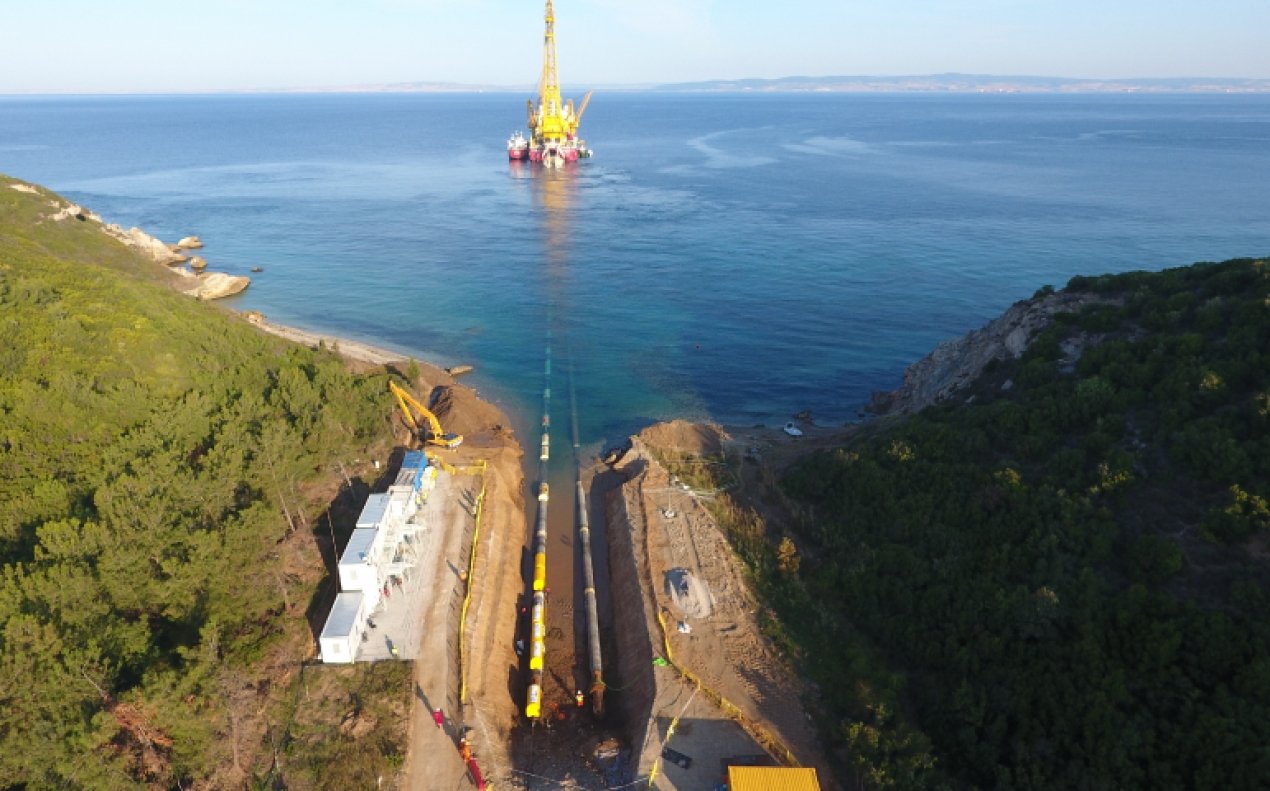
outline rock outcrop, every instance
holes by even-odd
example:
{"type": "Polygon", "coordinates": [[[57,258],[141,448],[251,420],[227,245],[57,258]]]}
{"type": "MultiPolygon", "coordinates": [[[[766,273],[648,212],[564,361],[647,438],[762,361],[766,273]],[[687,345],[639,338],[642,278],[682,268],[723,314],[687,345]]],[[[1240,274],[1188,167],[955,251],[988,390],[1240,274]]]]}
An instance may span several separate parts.
{"type": "Polygon", "coordinates": [[[929,354],[906,369],[902,386],[896,391],[874,393],[868,409],[877,414],[910,414],[949,398],[976,380],[990,362],[1020,358],[1037,335],[1049,325],[1056,314],[1075,312],[1090,304],[1109,302],[1108,298],[1091,293],[1070,293],[1063,291],[1015,303],[1002,315],[981,328],[940,344],[929,354]]]}
{"type": "Polygon", "coordinates": [[[235,295],[245,290],[250,284],[250,278],[243,276],[235,276],[224,273],[216,272],[197,276],[197,285],[193,288],[183,292],[200,300],[213,300],[235,295]]]}
{"type": "Polygon", "coordinates": [[[178,253],[174,253],[165,243],[136,227],[131,228],[126,231],[120,226],[115,224],[103,224],[102,228],[105,233],[148,256],[158,263],[166,265],[172,265],[185,262],[186,258],[178,253]]]}
{"type": "Polygon", "coordinates": [[[193,270],[201,272],[207,268],[207,261],[200,256],[194,256],[190,261],[190,266],[193,270]]]}
{"type": "Polygon", "coordinates": [[[68,204],[59,208],[61,209],[47,218],[55,222],[60,222],[69,219],[75,219],[82,220],[86,219],[86,213],[82,208],[74,204],[68,204]]]}
{"type": "MultiPolygon", "coordinates": [[[[40,218],[39,222],[49,221],[60,222],[71,219],[95,223],[102,232],[158,263],[171,267],[191,260],[181,252],[186,249],[203,247],[202,241],[196,236],[187,236],[172,246],[136,227],[125,230],[119,225],[105,223],[100,216],[36,186],[10,180],[7,185],[15,191],[48,197],[47,205],[56,211],[40,218]]],[[[197,273],[181,267],[169,270],[182,278],[178,287],[183,293],[202,300],[218,299],[240,293],[250,285],[250,277],[202,271],[208,266],[203,258],[195,257],[193,265],[197,273]],[[192,280],[192,287],[185,287],[192,280]]]]}

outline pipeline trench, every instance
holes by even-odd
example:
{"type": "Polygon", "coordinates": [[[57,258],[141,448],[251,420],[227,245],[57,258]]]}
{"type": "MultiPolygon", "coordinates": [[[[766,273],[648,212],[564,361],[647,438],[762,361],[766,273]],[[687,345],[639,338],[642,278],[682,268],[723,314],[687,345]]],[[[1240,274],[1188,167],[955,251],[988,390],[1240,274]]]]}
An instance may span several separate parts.
{"type": "Polygon", "coordinates": [[[567,330],[556,324],[556,315],[567,315],[567,292],[562,281],[568,269],[567,228],[557,190],[568,186],[550,175],[541,180],[546,212],[547,303],[543,353],[541,412],[537,419],[536,443],[526,443],[538,452],[526,454],[526,516],[528,527],[524,568],[525,590],[518,609],[517,639],[524,639],[522,656],[523,696],[517,701],[521,724],[513,734],[513,756],[523,788],[605,788],[612,784],[597,771],[596,746],[620,744],[617,718],[608,711],[604,648],[611,648],[607,545],[604,538],[606,485],[591,487],[599,446],[584,446],[579,426],[579,406],[574,379],[575,360],[567,330]],[[568,396],[553,400],[553,390],[568,396]]]}

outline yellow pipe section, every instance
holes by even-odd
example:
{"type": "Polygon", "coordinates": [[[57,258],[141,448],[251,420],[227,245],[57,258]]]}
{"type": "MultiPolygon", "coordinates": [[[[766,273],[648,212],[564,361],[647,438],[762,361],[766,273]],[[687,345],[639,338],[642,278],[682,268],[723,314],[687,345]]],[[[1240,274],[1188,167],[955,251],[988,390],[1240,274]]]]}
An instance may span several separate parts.
{"type": "Polygon", "coordinates": [[[537,719],[541,717],[541,686],[537,683],[532,683],[529,688],[527,697],[526,716],[532,719],[537,719]]]}

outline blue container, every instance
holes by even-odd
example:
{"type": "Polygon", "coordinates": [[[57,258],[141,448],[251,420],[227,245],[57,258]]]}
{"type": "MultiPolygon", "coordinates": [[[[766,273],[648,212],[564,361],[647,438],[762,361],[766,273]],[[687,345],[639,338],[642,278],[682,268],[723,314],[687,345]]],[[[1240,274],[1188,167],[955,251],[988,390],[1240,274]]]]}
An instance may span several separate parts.
{"type": "Polygon", "coordinates": [[[402,470],[416,470],[421,469],[426,466],[427,462],[425,455],[423,451],[407,451],[404,455],[401,467],[402,470]]]}

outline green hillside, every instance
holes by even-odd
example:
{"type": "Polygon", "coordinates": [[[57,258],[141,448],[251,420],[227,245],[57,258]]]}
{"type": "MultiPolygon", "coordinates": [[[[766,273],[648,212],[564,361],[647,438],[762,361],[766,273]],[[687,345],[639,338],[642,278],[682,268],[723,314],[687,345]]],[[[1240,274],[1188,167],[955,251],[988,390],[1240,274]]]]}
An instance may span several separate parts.
{"type": "Polygon", "coordinates": [[[270,768],[252,762],[263,740],[238,735],[263,706],[260,666],[284,645],[306,646],[313,640],[303,616],[321,571],[309,525],[334,493],[334,463],[365,459],[372,443],[382,452],[389,437],[382,376],[353,376],[334,354],[310,351],[261,333],[228,313],[193,300],[163,285],[168,273],[103,234],[91,220],[49,220],[51,194],[14,191],[11,179],[0,180],[0,455],[0,787],[94,788],[225,786],[206,778],[229,764],[250,777],[270,768]],[[290,553],[283,539],[300,530],[316,567],[302,573],[284,567],[290,553]]]}
{"type": "Polygon", "coordinates": [[[1241,260],[1150,273],[1073,279],[1068,289],[1102,294],[1108,301],[1059,318],[1020,359],[991,367],[957,403],[870,424],[849,446],[805,458],[781,481],[796,542],[746,541],[743,519],[731,525],[773,611],[772,631],[819,686],[828,738],[864,788],[1265,788],[1270,769],[1270,262],[1241,260]]]}

